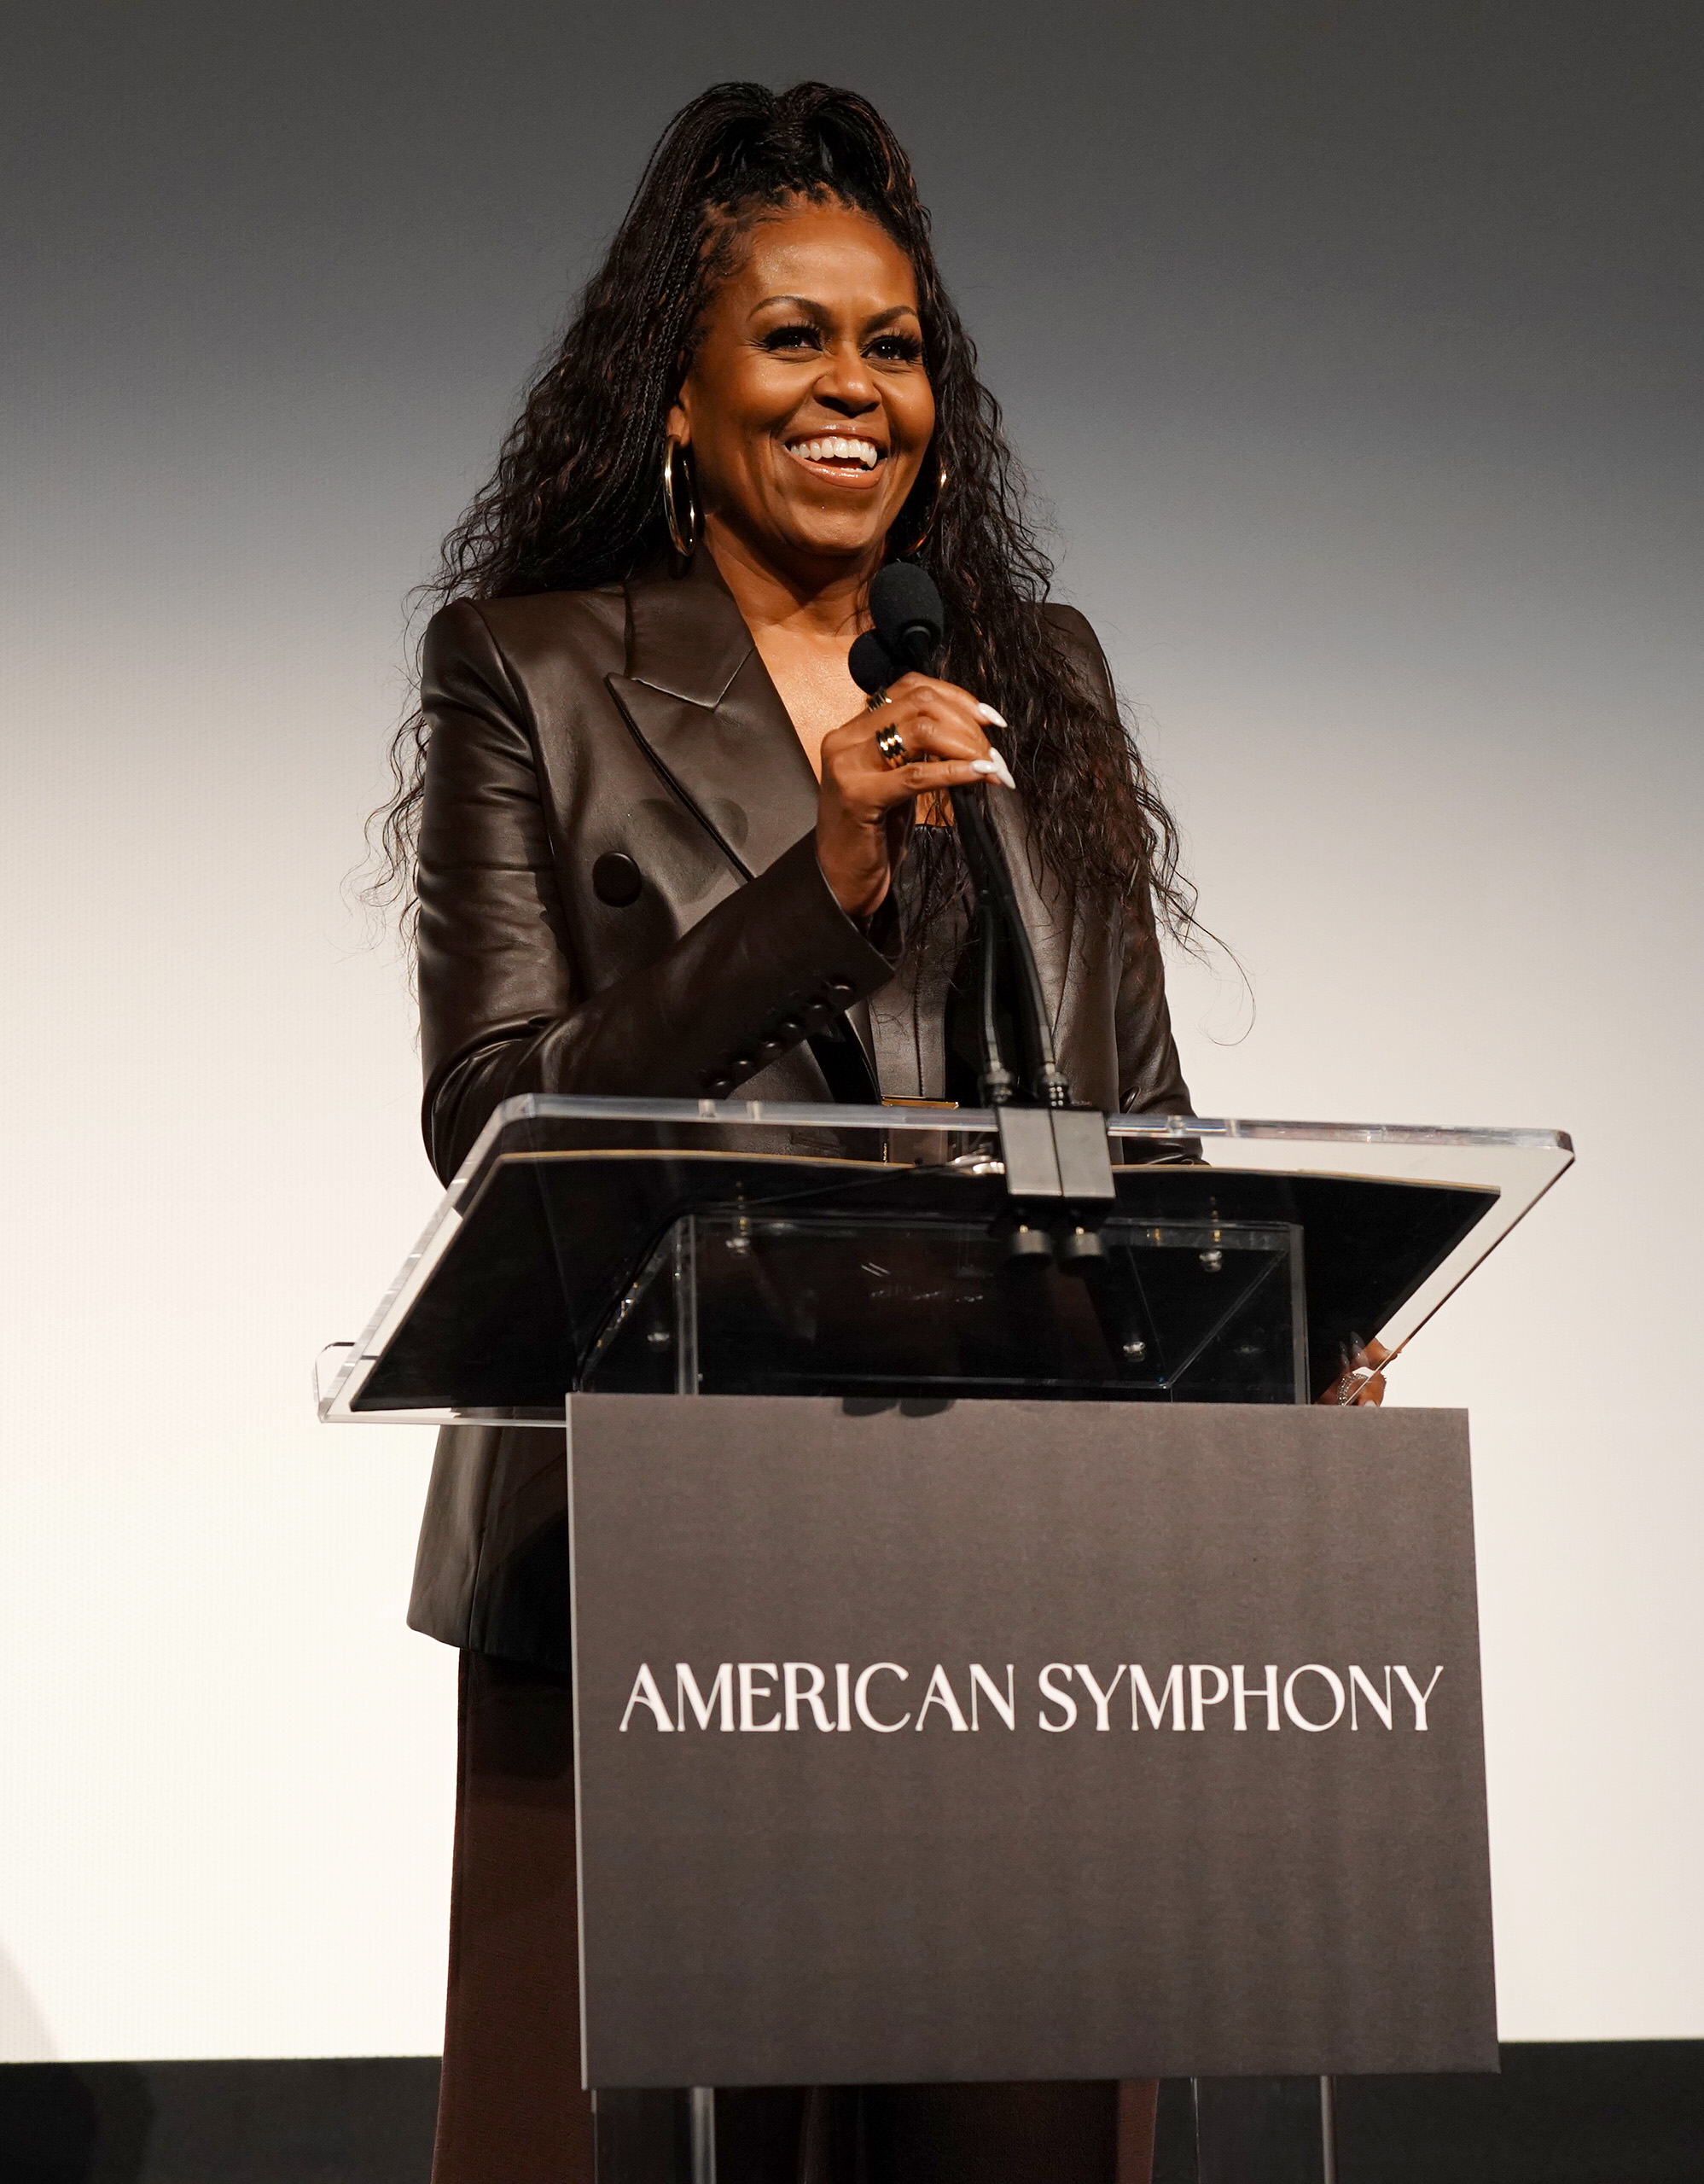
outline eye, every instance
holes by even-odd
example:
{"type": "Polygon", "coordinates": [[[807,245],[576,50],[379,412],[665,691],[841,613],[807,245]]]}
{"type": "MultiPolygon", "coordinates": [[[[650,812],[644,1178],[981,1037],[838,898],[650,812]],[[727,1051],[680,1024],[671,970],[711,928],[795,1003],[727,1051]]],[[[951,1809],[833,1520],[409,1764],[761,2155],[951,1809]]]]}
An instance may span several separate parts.
{"type": "Polygon", "coordinates": [[[870,344],[869,354],[883,362],[914,364],[921,360],[923,353],[923,346],[920,338],[910,334],[892,333],[881,335],[870,344]]]}
{"type": "Polygon", "coordinates": [[[817,329],[808,322],[801,321],[783,325],[772,329],[763,337],[762,347],[768,352],[776,353],[821,347],[821,336],[817,329]]]}

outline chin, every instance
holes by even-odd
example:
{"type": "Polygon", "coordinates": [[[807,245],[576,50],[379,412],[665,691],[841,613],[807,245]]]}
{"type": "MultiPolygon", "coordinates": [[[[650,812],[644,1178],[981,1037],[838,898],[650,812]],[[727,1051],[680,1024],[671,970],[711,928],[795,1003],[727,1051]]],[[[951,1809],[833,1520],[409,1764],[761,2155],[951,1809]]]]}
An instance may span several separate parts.
{"type": "Polygon", "coordinates": [[[848,511],[841,520],[800,520],[794,527],[794,542],[799,548],[825,558],[858,558],[879,549],[886,537],[887,524],[871,521],[864,511],[848,511]]]}

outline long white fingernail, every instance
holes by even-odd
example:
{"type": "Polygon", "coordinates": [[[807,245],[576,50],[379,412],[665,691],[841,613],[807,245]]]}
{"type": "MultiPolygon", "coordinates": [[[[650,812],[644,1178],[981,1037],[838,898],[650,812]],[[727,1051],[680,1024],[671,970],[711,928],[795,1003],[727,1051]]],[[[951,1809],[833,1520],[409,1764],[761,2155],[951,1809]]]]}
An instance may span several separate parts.
{"type": "Polygon", "coordinates": [[[970,762],[972,771],[979,774],[998,777],[1001,769],[996,760],[991,758],[974,760],[970,762]]]}
{"type": "Polygon", "coordinates": [[[1009,725],[1002,715],[992,707],[985,703],[979,703],[976,708],[977,718],[985,725],[1005,729],[1009,725]]]}
{"type": "Polygon", "coordinates": [[[991,759],[996,778],[1009,790],[1015,790],[1017,784],[1003,754],[991,746],[991,759]]]}

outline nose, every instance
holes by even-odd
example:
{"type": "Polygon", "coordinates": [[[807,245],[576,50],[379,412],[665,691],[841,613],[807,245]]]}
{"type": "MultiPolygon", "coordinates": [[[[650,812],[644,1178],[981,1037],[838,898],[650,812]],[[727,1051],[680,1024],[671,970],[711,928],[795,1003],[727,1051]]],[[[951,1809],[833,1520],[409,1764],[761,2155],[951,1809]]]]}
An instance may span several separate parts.
{"type": "Polygon", "coordinates": [[[880,406],[879,396],[869,378],[865,361],[855,346],[836,347],[827,360],[827,367],[813,390],[819,405],[849,420],[863,416],[880,406]]]}
{"type": "Polygon", "coordinates": [[[864,416],[879,406],[878,399],[872,392],[858,396],[818,388],[817,399],[823,407],[852,420],[864,416]]]}

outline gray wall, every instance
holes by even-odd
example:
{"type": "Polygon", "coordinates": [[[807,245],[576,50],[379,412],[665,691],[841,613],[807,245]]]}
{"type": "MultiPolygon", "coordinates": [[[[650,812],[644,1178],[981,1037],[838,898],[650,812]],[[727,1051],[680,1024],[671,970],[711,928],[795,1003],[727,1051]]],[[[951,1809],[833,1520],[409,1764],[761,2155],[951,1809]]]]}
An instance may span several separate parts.
{"type": "Polygon", "coordinates": [[[1704,2034],[1704,1953],[1684,1813],[1704,1784],[1676,1712],[1703,1673],[1691,1554],[1704,1511],[1692,1390],[1699,1040],[1700,12],[1694,4],[1258,5],[549,8],[491,0],[485,7],[30,8],[9,50],[6,655],[10,1209],[0,1320],[10,1335],[3,1732],[24,1787],[0,1807],[0,2053],[99,2057],[427,2051],[439,2027],[454,1664],[399,1625],[426,1453],[417,1433],[319,1431],[305,1388],[312,1350],[355,1329],[428,1208],[406,992],[340,896],[403,692],[402,598],[486,465],[526,376],[674,106],[716,77],[823,75],[867,90],[911,146],[955,290],[1066,540],[1060,583],[1098,622],[1185,824],[1207,918],[1247,966],[1259,1013],[1224,958],[1175,982],[1185,1063],[1203,1111],[1570,1127],[1581,1165],[1404,1360],[1393,1399],[1474,1407],[1503,2032],[1515,2038],[1704,2034]]]}

